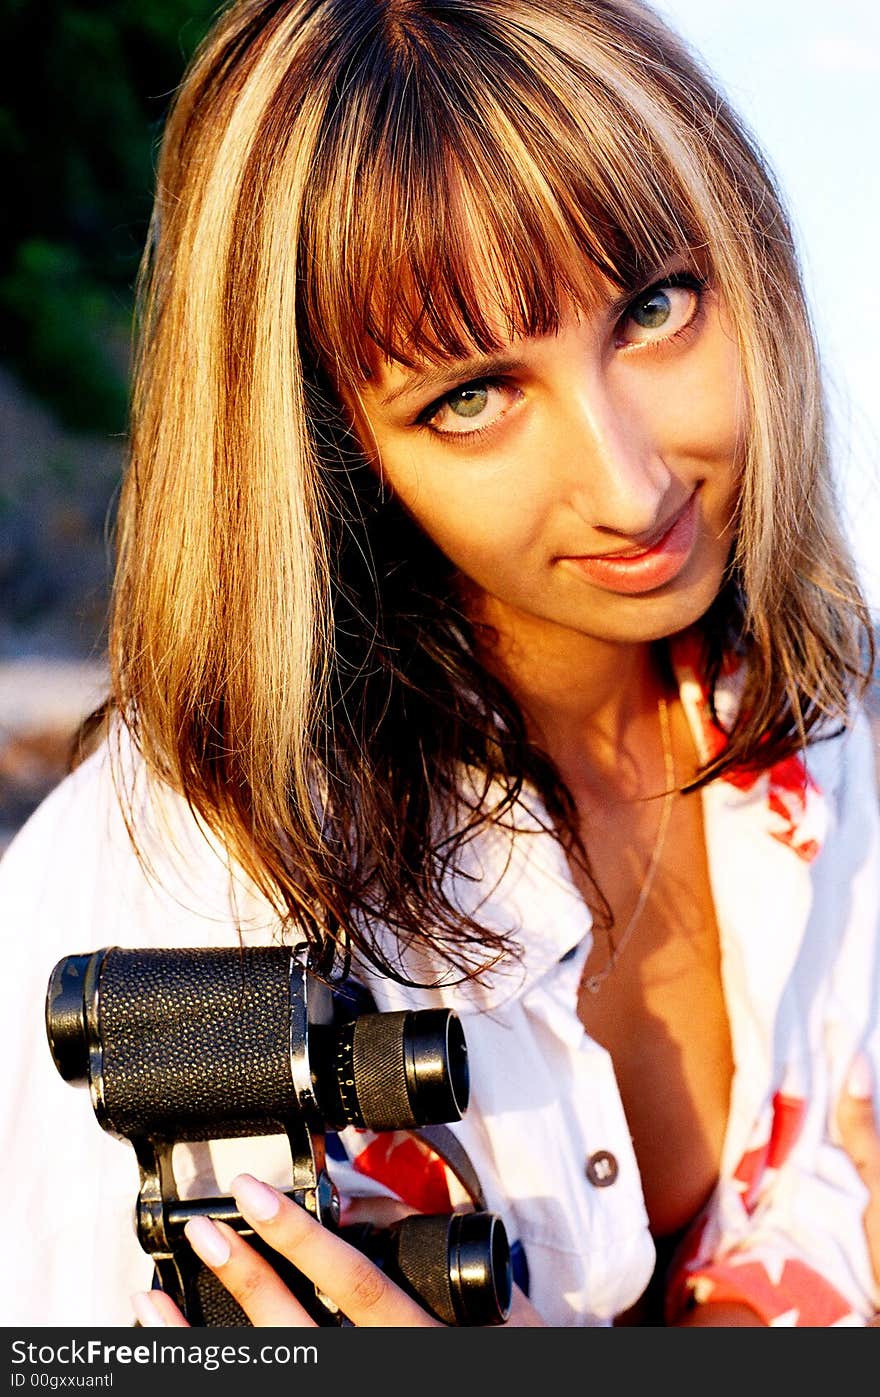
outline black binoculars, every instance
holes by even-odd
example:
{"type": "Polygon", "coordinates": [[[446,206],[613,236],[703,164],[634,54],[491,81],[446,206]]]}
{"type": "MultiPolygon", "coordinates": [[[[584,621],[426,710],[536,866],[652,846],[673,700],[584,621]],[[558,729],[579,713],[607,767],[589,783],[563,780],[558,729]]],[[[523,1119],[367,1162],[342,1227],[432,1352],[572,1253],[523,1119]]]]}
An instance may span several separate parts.
{"type": "Polygon", "coordinates": [[[326,1166],[325,1133],[352,1125],[371,1130],[430,1130],[461,1119],[469,1098],[469,1068],[464,1032],[455,1012],[444,1009],[360,1013],[345,985],[332,987],[309,971],[307,949],[271,946],[258,948],[159,950],[110,948],[62,959],[51,973],[46,1000],[46,1030],[55,1066],[68,1083],[88,1086],[95,1115],[103,1129],[132,1143],[141,1173],[136,1215],[139,1241],[154,1261],[156,1285],[173,1296],[191,1325],[249,1326],[245,1313],[188,1246],[182,1228],[195,1215],[228,1223],[265,1255],[319,1325],[347,1324],[335,1304],[260,1240],[240,1215],[233,1198],[179,1199],[171,1164],[174,1143],[286,1134],[293,1168],[288,1195],[360,1249],[439,1320],[450,1325],[501,1325],[509,1315],[512,1290],[510,1250],[502,1218],[484,1210],[408,1216],[390,1227],[339,1227],[339,1197],[326,1166]]]}

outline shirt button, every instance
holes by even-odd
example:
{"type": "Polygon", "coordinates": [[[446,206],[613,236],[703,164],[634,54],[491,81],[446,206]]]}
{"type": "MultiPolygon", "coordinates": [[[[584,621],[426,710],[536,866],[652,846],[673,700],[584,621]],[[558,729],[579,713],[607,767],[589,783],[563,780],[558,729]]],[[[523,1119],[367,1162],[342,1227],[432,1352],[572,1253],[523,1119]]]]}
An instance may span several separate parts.
{"type": "Polygon", "coordinates": [[[614,1184],[618,1176],[619,1168],[615,1157],[610,1151],[602,1150],[591,1155],[587,1160],[585,1170],[587,1178],[596,1188],[604,1188],[614,1184]]]}

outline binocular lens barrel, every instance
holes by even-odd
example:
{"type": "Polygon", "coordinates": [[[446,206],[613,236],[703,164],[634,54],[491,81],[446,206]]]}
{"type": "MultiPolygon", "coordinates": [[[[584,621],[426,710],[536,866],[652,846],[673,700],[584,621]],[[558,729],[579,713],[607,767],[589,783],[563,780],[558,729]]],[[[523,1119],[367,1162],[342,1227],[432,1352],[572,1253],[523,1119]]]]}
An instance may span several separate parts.
{"type": "MultiPolygon", "coordinates": [[[[300,1088],[294,1084],[293,1060],[304,1063],[318,1110],[332,1129],[350,1124],[375,1130],[393,1130],[460,1120],[469,1102],[469,1074],[466,1042],[460,1021],[451,1009],[431,1009],[365,1013],[345,1022],[305,1023],[294,1033],[291,1016],[291,953],[277,947],[201,951],[129,950],[116,947],[60,960],[52,972],[46,997],[46,1031],[55,1066],[66,1082],[90,1085],[101,1124],[119,1135],[190,1139],[273,1133],[304,1108],[300,1088]]],[[[306,972],[293,968],[301,986],[306,972]]]]}

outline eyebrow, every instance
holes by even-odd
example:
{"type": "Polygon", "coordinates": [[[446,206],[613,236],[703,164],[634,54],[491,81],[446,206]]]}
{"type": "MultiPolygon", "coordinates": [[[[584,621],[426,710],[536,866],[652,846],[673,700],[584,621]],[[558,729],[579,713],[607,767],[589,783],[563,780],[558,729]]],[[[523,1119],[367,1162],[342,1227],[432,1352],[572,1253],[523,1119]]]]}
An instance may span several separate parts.
{"type": "Polygon", "coordinates": [[[524,367],[524,361],[502,353],[485,356],[479,356],[457,361],[451,361],[425,370],[408,378],[405,383],[380,399],[381,407],[389,407],[401,399],[455,382],[521,371],[524,367]]]}

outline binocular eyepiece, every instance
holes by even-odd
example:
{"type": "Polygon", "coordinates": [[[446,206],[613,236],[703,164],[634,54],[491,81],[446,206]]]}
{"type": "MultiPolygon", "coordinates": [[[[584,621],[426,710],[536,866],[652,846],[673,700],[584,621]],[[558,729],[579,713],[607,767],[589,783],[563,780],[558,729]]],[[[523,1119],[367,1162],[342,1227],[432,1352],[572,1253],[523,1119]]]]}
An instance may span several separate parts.
{"type": "MultiPolygon", "coordinates": [[[[232,1199],[178,1200],[170,1156],[174,1143],[285,1133],[291,1145],[294,1197],[324,1224],[338,1230],[338,1196],[325,1167],[324,1133],[351,1125],[372,1131],[415,1130],[461,1119],[470,1098],[467,1048],[461,1022],[451,1009],[357,1013],[344,991],[335,993],[307,969],[304,950],[274,947],[190,950],[130,950],[113,947],[61,960],[52,971],[46,997],[46,1032],[55,1067],[68,1083],[88,1086],[96,1118],[104,1129],[133,1143],[139,1162],[138,1234],[141,1244],[153,1257],[161,1287],[173,1294],[191,1323],[249,1323],[241,1311],[229,1320],[231,1301],[210,1273],[193,1260],[182,1230],[188,1217],[204,1213],[249,1232],[232,1199]]],[[[479,1211],[410,1217],[386,1230],[365,1226],[342,1231],[354,1243],[447,1324],[502,1324],[509,1312],[512,1289],[509,1246],[501,1218],[479,1211]]],[[[333,1306],[299,1275],[277,1267],[319,1323],[344,1323],[333,1306]]]]}
{"type": "Polygon", "coordinates": [[[447,1325],[489,1326],[498,1323],[509,1314],[512,1292],[509,1244],[502,1220],[495,1213],[481,1212],[423,1215],[414,1214],[382,1229],[368,1223],[344,1227],[341,1234],[447,1325]]]}

